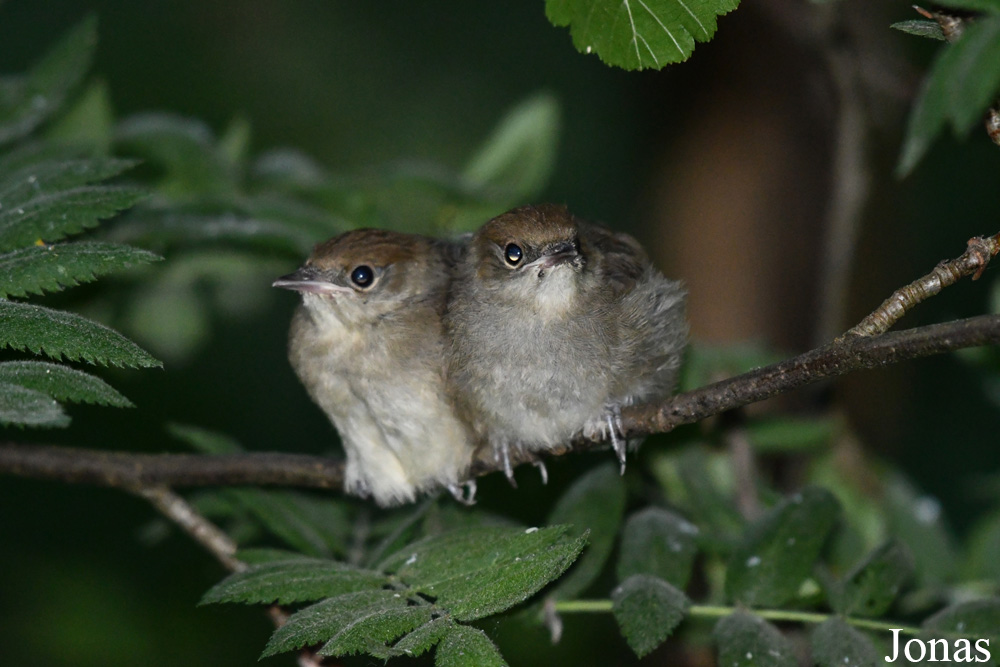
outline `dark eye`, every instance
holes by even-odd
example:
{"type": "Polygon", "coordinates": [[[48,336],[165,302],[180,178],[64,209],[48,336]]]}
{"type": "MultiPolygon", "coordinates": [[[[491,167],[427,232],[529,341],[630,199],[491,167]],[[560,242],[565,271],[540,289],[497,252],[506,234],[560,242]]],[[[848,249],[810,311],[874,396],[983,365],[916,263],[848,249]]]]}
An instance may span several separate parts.
{"type": "Polygon", "coordinates": [[[375,277],[372,269],[365,265],[360,265],[353,269],[350,275],[351,282],[360,287],[366,287],[370,285],[375,277]]]}
{"type": "Polygon", "coordinates": [[[512,242],[505,247],[505,260],[512,266],[516,266],[521,261],[523,254],[522,248],[512,242]]]}

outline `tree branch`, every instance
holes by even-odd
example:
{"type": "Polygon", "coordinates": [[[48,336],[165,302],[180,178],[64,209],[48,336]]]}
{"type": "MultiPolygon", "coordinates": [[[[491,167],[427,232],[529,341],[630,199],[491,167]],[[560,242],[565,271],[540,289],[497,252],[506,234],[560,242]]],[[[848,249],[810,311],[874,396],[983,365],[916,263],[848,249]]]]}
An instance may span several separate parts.
{"type": "MultiPolygon", "coordinates": [[[[855,371],[881,367],[907,360],[971,347],[1000,343],[1000,315],[988,315],[885,334],[909,309],[965,276],[979,277],[992,258],[1000,251],[1000,234],[969,240],[967,250],[959,258],[938,264],[932,272],[897,291],[861,323],[833,342],[796,357],[674,396],[661,403],[623,408],[622,413],[624,436],[631,437],[665,433],[678,426],[694,422],[779,395],[803,386],[855,371]]],[[[0,474],[122,488],[155,499],[156,487],[267,485],[340,490],[343,484],[343,461],[299,454],[255,453],[220,455],[176,454],[139,454],[38,445],[9,443],[0,445],[0,474]]],[[[543,455],[554,456],[606,446],[604,441],[579,438],[543,455]]],[[[468,472],[470,479],[502,469],[489,451],[483,451],[468,472]]],[[[518,464],[540,460],[541,454],[514,450],[511,463],[518,464]]]]}

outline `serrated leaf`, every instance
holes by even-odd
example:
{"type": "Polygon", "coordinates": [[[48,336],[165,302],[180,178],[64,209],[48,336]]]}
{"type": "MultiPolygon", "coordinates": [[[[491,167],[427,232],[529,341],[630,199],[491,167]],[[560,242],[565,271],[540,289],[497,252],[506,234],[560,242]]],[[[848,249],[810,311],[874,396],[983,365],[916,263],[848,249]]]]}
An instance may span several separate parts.
{"type": "Polygon", "coordinates": [[[810,575],[825,541],[839,515],[839,504],[827,490],[809,486],[800,493],[785,500],[769,511],[748,530],[741,543],[734,551],[728,563],[725,586],[727,598],[751,606],[780,606],[795,597],[803,581],[810,575]]]}
{"type": "Polygon", "coordinates": [[[522,101],[506,113],[491,135],[467,164],[463,176],[476,186],[495,193],[501,208],[535,198],[548,182],[555,162],[559,129],[559,104],[551,94],[540,94],[522,101]]]}
{"type": "Polygon", "coordinates": [[[14,361],[0,363],[0,383],[15,384],[43,393],[58,400],[96,404],[117,407],[134,407],[131,402],[98,377],[67,366],[37,361],[14,361]]]}
{"type": "Polygon", "coordinates": [[[97,38],[97,23],[95,17],[89,17],[68,32],[30,71],[26,76],[13,82],[6,80],[6,90],[0,90],[0,145],[27,135],[40,125],[60,108],[68,95],[83,79],[90,67],[97,38]]]}
{"type": "Polygon", "coordinates": [[[743,611],[736,611],[718,622],[713,632],[714,637],[718,645],[718,655],[717,664],[729,667],[796,667],[797,661],[794,650],[789,640],[773,625],[757,616],[743,611]]]}
{"type": "Polygon", "coordinates": [[[36,354],[42,353],[53,358],[65,357],[71,360],[83,360],[91,363],[129,367],[158,367],[160,363],[134,343],[110,328],[75,314],[24,303],[0,300],[0,322],[4,323],[0,331],[0,347],[4,346],[19,350],[29,350],[36,354]]]}
{"type": "Polygon", "coordinates": [[[207,125],[198,120],[167,113],[142,113],[127,118],[120,123],[115,134],[115,139],[119,149],[137,154],[150,164],[162,168],[165,177],[159,188],[180,198],[189,198],[195,195],[231,192],[235,189],[233,171],[216,147],[215,137],[207,125]]]}
{"type": "Polygon", "coordinates": [[[325,642],[357,619],[381,611],[396,609],[405,609],[408,605],[405,597],[393,590],[369,589],[327,599],[307,607],[291,615],[285,624],[277,629],[272,635],[262,655],[264,657],[321,642],[325,642]]]}
{"type": "Polygon", "coordinates": [[[496,646],[483,631],[476,628],[455,624],[438,645],[435,656],[435,667],[506,667],[507,664],[500,654],[496,646]]]}
{"type": "Polygon", "coordinates": [[[287,560],[265,562],[252,566],[248,570],[232,574],[206,592],[199,604],[234,602],[257,604],[286,604],[311,601],[369,589],[381,589],[389,583],[389,578],[381,573],[360,569],[333,560],[306,558],[296,558],[287,560]]]}
{"type": "Polygon", "coordinates": [[[538,529],[504,528],[496,527],[455,531],[419,541],[386,559],[377,569],[395,573],[397,578],[419,592],[436,599],[437,605],[448,610],[456,620],[473,620],[499,612],[525,600],[563,572],[577,558],[585,543],[585,538],[565,539],[566,525],[538,529]]]}
{"type": "Polygon", "coordinates": [[[662,508],[650,507],[632,514],[624,525],[617,569],[618,581],[623,581],[634,575],[643,574],[653,575],[682,590],[687,584],[697,550],[696,538],[699,532],[697,527],[674,513],[662,508]]]}
{"type": "Polygon", "coordinates": [[[145,195],[138,189],[122,187],[98,186],[84,186],[50,193],[41,193],[19,206],[0,209],[0,251],[7,251],[32,244],[38,241],[53,242],[95,226],[103,219],[109,218],[130,207],[145,195]]]}
{"type": "Polygon", "coordinates": [[[113,231],[114,239],[160,248],[183,244],[213,243],[236,244],[278,251],[297,258],[308,253],[317,240],[316,232],[284,221],[238,215],[230,212],[220,213],[184,213],[171,209],[166,212],[140,211],[131,216],[127,225],[122,225],[113,231]]]}
{"type": "Polygon", "coordinates": [[[844,620],[838,617],[831,617],[818,626],[812,633],[811,640],[813,658],[820,667],[873,667],[883,664],[874,645],[864,634],[848,625],[844,620]]]}
{"type": "Polygon", "coordinates": [[[995,645],[1000,643],[1000,598],[994,597],[955,604],[944,609],[925,620],[922,625],[922,629],[935,635],[953,638],[987,638],[995,645]]]}
{"type": "Polygon", "coordinates": [[[63,411],[60,405],[47,394],[15,384],[0,382],[0,424],[34,427],[65,427],[70,423],[70,419],[63,411]]]}
{"type": "Polygon", "coordinates": [[[551,525],[573,525],[573,534],[579,536],[589,531],[588,548],[567,575],[561,579],[552,592],[556,598],[569,599],[581,594],[600,574],[612,550],[622,519],[625,503],[625,488],[617,464],[608,462],[589,471],[574,482],[558,501],[546,522],[551,525]]]}
{"type": "Polygon", "coordinates": [[[595,52],[603,62],[629,70],[652,68],[659,69],[668,64],[682,62],[692,54],[696,42],[708,42],[716,32],[717,17],[735,9],[740,0],[546,0],[546,15],[555,26],[569,26],[574,45],[581,53],[595,52]]]}
{"type": "Polygon", "coordinates": [[[628,578],[612,591],[613,613],[628,644],[640,658],[650,653],[668,638],[687,613],[689,601],[683,592],[658,577],[644,574],[637,574],[628,578]]]}
{"type": "Polygon", "coordinates": [[[372,651],[373,647],[384,647],[386,643],[392,641],[431,620],[433,609],[430,605],[415,605],[396,608],[375,609],[358,616],[344,628],[340,630],[318,651],[318,655],[327,656],[340,656],[372,651]]]}
{"type": "Polygon", "coordinates": [[[371,652],[374,657],[384,659],[395,656],[404,655],[411,657],[416,657],[426,652],[445,637],[456,624],[450,616],[441,616],[417,628],[403,637],[391,647],[382,647],[371,652]]]}
{"type": "Polygon", "coordinates": [[[834,596],[835,609],[842,614],[876,617],[886,612],[896,598],[903,585],[912,578],[914,570],[914,561],[909,549],[902,543],[892,540],[872,552],[845,577],[838,595],[834,596]]]}
{"type": "Polygon", "coordinates": [[[343,507],[331,499],[315,499],[299,492],[285,491],[267,491],[256,489],[227,489],[227,495],[237,501],[261,521],[268,530],[295,549],[311,556],[328,556],[342,553],[350,527],[343,507]]]}
{"type": "Polygon", "coordinates": [[[95,183],[114,177],[136,165],[135,161],[104,158],[93,158],[89,159],[45,159],[40,161],[32,160],[21,164],[11,172],[0,171],[0,201],[6,209],[22,205],[41,194],[52,193],[95,183]]]}
{"type": "Polygon", "coordinates": [[[100,275],[129,268],[144,263],[157,261],[163,258],[147,251],[122,245],[98,242],[79,242],[46,246],[33,246],[22,248],[0,255],[0,296],[25,296],[30,293],[40,294],[46,291],[55,291],[94,280],[100,275]]]}
{"type": "Polygon", "coordinates": [[[944,47],[932,66],[911,112],[901,157],[897,169],[897,176],[904,177],[915,167],[945,123],[949,120],[958,135],[964,135],[979,121],[988,106],[995,100],[1000,89],[1000,15],[980,18],[967,27],[957,41],[944,47]]]}
{"type": "Polygon", "coordinates": [[[935,21],[929,20],[909,20],[891,24],[889,27],[911,35],[945,41],[946,39],[940,24],[935,21]]]}

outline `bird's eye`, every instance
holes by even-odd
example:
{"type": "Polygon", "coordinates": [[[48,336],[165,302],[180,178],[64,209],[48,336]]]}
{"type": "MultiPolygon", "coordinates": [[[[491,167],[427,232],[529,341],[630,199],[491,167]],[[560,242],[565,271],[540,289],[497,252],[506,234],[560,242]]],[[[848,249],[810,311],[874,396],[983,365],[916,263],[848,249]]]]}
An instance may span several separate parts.
{"type": "Polygon", "coordinates": [[[523,254],[521,247],[513,243],[511,243],[506,246],[504,255],[507,262],[512,266],[516,266],[521,261],[523,254]]]}
{"type": "Polygon", "coordinates": [[[374,276],[373,270],[369,266],[361,265],[353,269],[350,275],[350,278],[353,283],[359,287],[368,287],[373,282],[374,276]]]}

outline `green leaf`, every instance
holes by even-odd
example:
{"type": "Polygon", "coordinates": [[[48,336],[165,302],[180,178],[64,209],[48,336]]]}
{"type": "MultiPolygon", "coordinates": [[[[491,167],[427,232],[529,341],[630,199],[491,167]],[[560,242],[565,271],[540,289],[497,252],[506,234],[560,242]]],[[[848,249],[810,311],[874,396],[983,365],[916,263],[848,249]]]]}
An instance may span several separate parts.
{"type": "Polygon", "coordinates": [[[1000,598],[995,597],[956,604],[944,609],[925,620],[921,627],[930,633],[951,638],[987,638],[995,645],[1000,643],[1000,598]]]}
{"type": "Polygon", "coordinates": [[[675,452],[654,453],[652,470],[669,502],[683,510],[701,530],[699,542],[702,548],[714,553],[729,553],[735,535],[741,533],[746,522],[736,509],[731,499],[733,491],[732,466],[727,457],[711,453],[703,445],[697,444],[675,452]]]}
{"type": "Polygon", "coordinates": [[[83,360],[96,364],[132,367],[152,367],[162,365],[133,342],[110,328],[77,315],[29,304],[0,300],[0,320],[5,324],[0,331],[0,347],[5,346],[20,350],[29,350],[36,354],[43,353],[52,358],[65,357],[72,360],[83,360]]]}
{"type": "Polygon", "coordinates": [[[737,611],[721,619],[717,624],[713,633],[719,648],[717,664],[729,667],[796,667],[797,661],[794,650],[788,639],[784,637],[778,629],[766,621],[748,612],[737,611]]]}
{"type": "Polygon", "coordinates": [[[589,471],[574,482],[558,501],[546,523],[553,525],[563,524],[572,525],[574,529],[571,534],[580,536],[589,531],[588,548],[567,575],[559,581],[552,593],[556,598],[567,599],[575,597],[584,591],[600,574],[612,550],[622,519],[625,503],[625,493],[624,484],[616,463],[607,462],[589,471]]]}
{"type": "Polygon", "coordinates": [[[316,499],[299,492],[285,491],[267,491],[256,489],[229,489],[226,494],[236,500],[259,519],[267,529],[295,549],[311,556],[327,556],[342,553],[350,528],[343,506],[329,499],[316,499]]]}
{"type": "Polygon", "coordinates": [[[536,197],[548,182],[554,167],[559,129],[559,104],[551,94],[540,94],[525,100],[509,110],[490,136],[469,162],[463,176],[477,187],[495,193],[501,210],[536,197]]]}
{"type": "Polygon", "coordinates": [[[624,527],[616,573],[620,582],[634,575],[648,574],[659,578],[682,590],[687,584],[697,550],[696,538],[699,529],[681,517],[665,509],[654,507],[649,507],[630,516],[624,527]]]}
{"type": "Polygon", "coordinates": [[[129,219],[129,223],[114,230],[113,235],[115,239],[160,248],[184,244],[203,244],[207,242],[229,245],[233,244],[278,251],[291,257],[298,258],[307,255],[318,238],[314,230],[302,228],[285,221],[243,216],[229,212],[219,213],[198,213],[178,212],[177,207],[164,211],[136,211],[129,219]]]}
{"type": "Polygon", "coordinates": [[[24,205],[41,194],[53,194],[63,190],[92,184],[114,177],[135,166],[136,161],[100,158],[92,159],[52,159],[30,160],[20,164],[9,173],[0,172],[0,201],[6,209],[24,205]]]}
{"type": "Polygon", "coordinates": [[[58,400],[96,404],[117,407],[133,407],[131,402],[99,378],[85,372],[62,365],[36,361],[12,361],[0,363],[0,383],[15,384],[43,393],[58,400]]]}
{"type": "Polygon", "coordinates": [[[970,532],[962,576],[966,580],[983,580],[1000,581],[1000,512],[994,512],[976,523],[970,532]]]}
{"type": "Polygon", "coordinates": [[[264,657],[318,643],[327,641],[359,619],[375,614],[408,608],[406,597],[392,590],[378,589],[367,589],[330,598],[307,607],[291,615],[285,624],[277,629],[272,635],[262,655],[264,657]]]}
{"type": "Polygon", "coordinates": [[[0,424],[6,425],[10,424],[22,426],[39,427],[65,427],[70,423],[70,419],[63,411],[60,405],[47,394],[16,384],[0,382],[0,424]]]}
{"type": "Polygon", "coordinates": [[[237,454],[246,451],[236,439],[228,435],[191,425],[174,423],[168,423],[167,430],[172,436],[185,443],[195,450],[207,454],[237,454]]]}
{"type": "Polygon", "coordinates": [[[902,178],[915,167],[945,123],[949,120],[958,135],[964,135],[979,121],[988,106],[995,100],[1000,89],[1000,16],[989,16],[973,22],[956,42],[942,48],[942,52],[931,67],[911,114],[900,160],[896,172],[902,178]]]}
{"type": "Polygon", "coordinates": [[[763,453],[811,450],[827,445],[832,439],[837,427],[837,420],[827,417],[804,418],[786,417],[755,419],[746,425],[747,436],[756,451],[763,453]]]}
{"type": "Polygon", "coordinates": [[[438,646],[435,655],[435,667],[506,667],[506,663],[500,654],[496,646],[483,631],[476,628],[455,624],[438,646]]]}
{"type": "Polygon", "coordinates": [[[360,569],[333,560],[306,558],[298,558],[286,560],[265,562],[231,575],[206,592],[199,604],[230,602],[269,604],[277,603],[282,604],[311,601],[371,589],[380,589],[389,584],[389,579],[381,573],[360,569]]]}
{"type": "Polygon", "coordinates": [[[839,594],[834,597],[835,608],[840,614],[876,617],[885,613],[896,598],[902,586],[912,578],[914,570],[914,561],[909,549],[902,543],[892,540],[872,552],[845,577],[839,594]]]}
{"type": "Polygon", "coordinates": [[[429,605],[414,605],[398,608],[394,607],[381,609],[372,609],[369,613],[357,616],[345,627],[337,632],[317,653],[322,656],[340,656],[370,651],[375,647],[380,647],[415,628],[428,623],[432,617],[433,608],[429,605]]]}
{"type": "Polygon", "coordinates": [[[163,258],[147,251],[122,245],[97,242],[79,242],[46,246],[30,246],[0,255],[0,296],[25,296],[30,293],[40,294],[46,291],[55,291],[94,280],[97,276],[118,270],[127,269],[142,263],[157,261],[163,258]]]}
{"type": "Polygon", "coordinates": [[[873,667],[883,664],[875,647],[867,636],[850,626],[840,617],[831,617],[815,628],[811,636],[813,658],[820,667],[873,667]]]}
{"type": "Polygon", "coordinates": [[[939,23],[931,20],[909,20],[891,24],[889,27],[911,35],[945,41],[946,39],[939,23]]]}
{"type": "Polygon", "coordinates": [[[884,494],[889,525],[888,532],[907,545],[915,560],[915,576],[917,587],[935,587],[946,583],[954,577],[957,566],[957,556],[950,532],[946,525],[940,501],[932,496],[919,494],[909,482],[898,474],[891,474],[885,482],[884,494]]]}
{"type": "Polygon", "coordinates": [[[46,139],[57,144],[81,147],[95,154],[106,154],[110,153],[114,119],[114,111],[112,107],[111,95],[105,82],[99,80],[89,84],[85,90],[73,100],[72,104],[47,128],[45,135],[46,139]]]}
{"type": "Polygon", "coordinates": [[[116,142],[119,149],[141,156],[148,164],[158,167],[163,171],[164,177],[159,186],[166,194],[184,199],[198,195],[229,193],[235,190],[234,176],[227,161],[216,147],[215,137],[207,125],[197,120],[166,113],[145,113],[128,117],[119,124],[116,134],[116,142]]]}
{"type": "Polygon", "coordinates": [[[0,208],[0,251],[7,251],[32,244],[38,241],[52,242],[95,226],[103,219],[109,218],[130,207],[144,196],[142,192],[132,188],[103,186],[85,186],[51,193],[40,193],[19,206],[0,208]]]}
{"type": "Polygon", "coordinates": [[[659,69],[668,64],[682,62],[692,54],[696,42],[708,42],[716,32],[716,18],[735,9],[740,4],[736,0],[546,0],[546,16],[555,26],[569,26],[574,45],[582,53],[596,52],[603,62],[629,70],[652,68],[659,69]]]}
{"type": "Polygon", "coordinates": [[[640,658],[650,653],[668,638],[687,613],[689,602],[684,593],[662,579],[644,574],[637,574],[628,578],[611,593],[614,615],[628,644],[640,658]]]}
{"type": "Polygon", "coordinates": [[[729,560],[725,585],[727,597],[750,606],[773,606],[782,605],[796,596],[804,580],[810,575],[825,541],[839,515],[839,504],[827,490],[808,486],[800,493],[780,503],[752,526],[729,560]]]}
{"type": "Polygon", "coordinates": [[[445,637],[456,624],[450,616],[441,616],[417,628],[403,637],[393,646],[385,650],[377,649],[371,653],[377,658],[386,659],[393,656],[404,655],[411,657],[416,657],[426,652],[445,637]]]}
{"type": "Polygon", "coordinates": [[[397,578],[417,591],[433,598],[457,620],[474,620],[502,611],[526,599],[564,572],[579,554],[585,543],[585,536],[575,539],[565,539],[566,525],[543,528],[516,529],[495,527],[454,531],[419,541],[389,557],[377,569],[395,573],[397,578]]]}
{"type": "Polygon", "coordinates": [[[0,80],[0,145],[25,136],[39,126],[62,106],[70,92],[74,90],[83,79],[90,67],[97,39],[97,21],[91,16],[80,23],[61,39],[30,71],[25,78],[0,80]]]}

